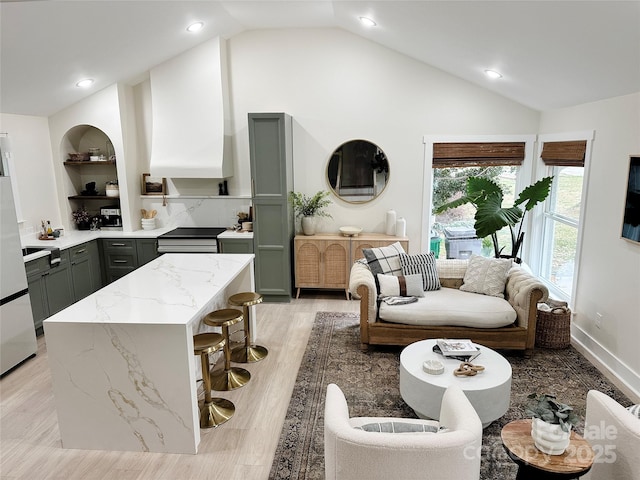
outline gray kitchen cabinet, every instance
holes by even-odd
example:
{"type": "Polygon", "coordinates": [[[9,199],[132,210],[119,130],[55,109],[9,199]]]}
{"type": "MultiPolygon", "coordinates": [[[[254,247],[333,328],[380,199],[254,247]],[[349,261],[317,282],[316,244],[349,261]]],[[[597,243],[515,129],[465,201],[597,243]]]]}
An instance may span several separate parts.
{"type": "Polygon", "coordinates": [[[136,239],[131,239],[114,238],[110,239],[101,239],[101,246],[103,262],[103,279],[105,285],[110,283],[120,278],[134,270],[138,267],[138,259],[137,254],[136,239]]]}
{"type": "Polygon", "coordinates": [[[245,238],[231,239],[227,238],[223,239],[218,238],[218,245],[221,253],[232,253],[245,254],[254,252],[253,239],[249,238],[245,238]]]}
{"type": "Polygon", "coordinates": [[[158,257],[157,246],[157,239],[153,238],[107,238],[101,240],[101,245],[103,265],[103,276],[104,284],[108,284],[129,273],[139,267],[158,257]]]}
{"type": "Polygon", "coordinates": [[[156,258],[160,255],[157,250],[157,239],[153,238],[140,238],[136,240],[137,266],[141,266],[151,261],[156,258]]]}
{"type": "Polygon", "coordinates": [[[93,293],[102,287],[102,280],[99,251],[97,239],[68,249],[71,266],[71,272],[73,288],[74,300],[77,301],[93,293]]]}
{"type": "Polygon", "coordinates": [[[61,255],[61,262],[56,266],[51,266],[49,256],[33,260],[25,264],[28,285],[36,332],[40,334],[42,330],[42,320],[60,311],[73,303],[74,299],[69,254],[68,250],[62,250],[61,255]]]}
{"type": "MultiPolygon", "coordinates": [[[[40,272],[38,265],[42,259],[33,260],[25,264],[27,271],[27,280],[31,306],[33,315],[34,325],[37,334],[42,333],[42,323],[44,319],[48,317],[48,307],[46,290],[44,278],[40,272]],[[31,268],[31,273],[28,272],[31,268]]],[[[46,267],[48,270],[48,259],[46,267]]]]}
{"type": "Polygon", "coordinates": [[[292,120],[289,115],[282,113],[248,113],[248,121],[252,191],[255,268],[256,291],[262,294],[266,301],[281,302],[290,302],[292,291],[292,247],[294,232],[294,219],[293,212],[288,200],[288,193],[293,187],[292,130],[292,120]]]}

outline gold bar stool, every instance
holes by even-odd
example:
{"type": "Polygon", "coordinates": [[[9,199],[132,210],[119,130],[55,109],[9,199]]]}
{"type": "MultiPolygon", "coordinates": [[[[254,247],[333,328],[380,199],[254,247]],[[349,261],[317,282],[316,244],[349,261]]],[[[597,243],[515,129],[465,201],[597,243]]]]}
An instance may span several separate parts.
{"type": "Polygon", "coordinates": [[[250,312],[249,307],[257,304],[262,303],[263,299],[262,295],[254,292],[243,292],[229,296],[228,303],[231,305],[243,307],[244,322],[245,342],[244,346],[237,347],[232,350],[231,358],[234,362],[241,363],[251,363],[260,361],[268,355],[268,349],[259,345],[252,344],[250,312]]]}
{"type": "Polygon", "coordinates": [[[209,428],[216,427],[228,421],[235,414],[235,406],[231,401],[221,398],[212,398],[211,393],[211,384],[210,373],[209,354],[214,353],[222,348],[227,344],[222,334],[216,333],[202,333],[193,336],[194,346],[194,354],[200,356],[202,372],[204,393],[204,402],[200,410],[200,428],[209,428]]]}
{"type": "Polygon", "coordinates": [[[231,355],[229,331],[229,326],[233,325],[243,320],[242,312],[236,309],[222,309],[211,312],[203,318],[203,322],[208,325],[222,328],[222,335],[225,341],[224,348],[224,353],[225,361],[223,370],[219,372],[215,372],[211,373],[211,379],[212,389],[218,391],[227,391],[242,387],[248,383],[251,377],[250,372],[242,368],[230,366],[231,360],[231,355]]]}

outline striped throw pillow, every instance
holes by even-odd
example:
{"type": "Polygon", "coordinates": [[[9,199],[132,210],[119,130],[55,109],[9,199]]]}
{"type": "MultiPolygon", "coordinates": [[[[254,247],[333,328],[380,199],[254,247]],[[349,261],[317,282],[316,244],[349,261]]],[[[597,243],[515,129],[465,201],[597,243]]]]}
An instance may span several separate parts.
{"type": "Polygon", "coordinates": [[[370,423],[355,427],[355,429],[363,430],[369,432],[392,433],[438,433],[439,429],[437,422],[409,423],[390,421],[388,422],[370,423]]]}
{"type": "Polygon", "coordinates": [[[402,271],[404,275],[421,274],[423,282],[423,289],[426,291],[431,291],[441,289],[435,258],[433,251],[427,254],[415,254],[417,255],[400,254],[399,258],[402,271]]]}

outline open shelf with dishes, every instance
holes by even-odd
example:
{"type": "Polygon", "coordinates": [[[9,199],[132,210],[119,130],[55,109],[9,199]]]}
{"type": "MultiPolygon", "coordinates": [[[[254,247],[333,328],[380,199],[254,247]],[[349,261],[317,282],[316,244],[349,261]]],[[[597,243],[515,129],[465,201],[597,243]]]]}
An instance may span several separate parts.
{"type": "Polygon", "coordinates": [[[75,220],[78,211],[85,210],[90,222],[96,217],[102,226],[122,227],[121,217],[118,178],[116,160],[113,145],[108,136],[101,130],[90,125],[77,125],[69,130],[64,137],[61,148],[65,175],[66,195],[69,202],[69,212],[75,220]]]}

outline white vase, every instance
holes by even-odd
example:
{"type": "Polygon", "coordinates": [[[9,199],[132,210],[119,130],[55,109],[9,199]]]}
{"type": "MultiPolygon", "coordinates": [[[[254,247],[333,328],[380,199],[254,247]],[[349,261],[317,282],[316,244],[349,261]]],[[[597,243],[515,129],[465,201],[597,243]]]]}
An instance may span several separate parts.
{"type": "Polygon", "coordinates": [[[316,231],[316,218],[312,216],[303,216],[301,220],[301,225],[304,235],[314,235],[316,231]]]}
{"type": "Polygon", "coordinates": [[[536,448],[544,453],[551,455],[562,455],[570,443],[571,425],[569,425],[569,431],[564,432],[559,424],[550,424],[538,418],[532,419],[532,427],[531,434],[535,444],[536,448]]]}
{"type": "Polygon", "coordinates": [[[395,235],[396,231],[396,212],[393,210],[389,210],[386,214],[386,222],[385,231],[386,235],[395,235]]]}
{"type": "Polygon", "coordinates": [[[406,235],[406,221],[404,217],[399,217],[396,223],[395,234],[395,235],[401,237],[405,237],[406,235]]]}

